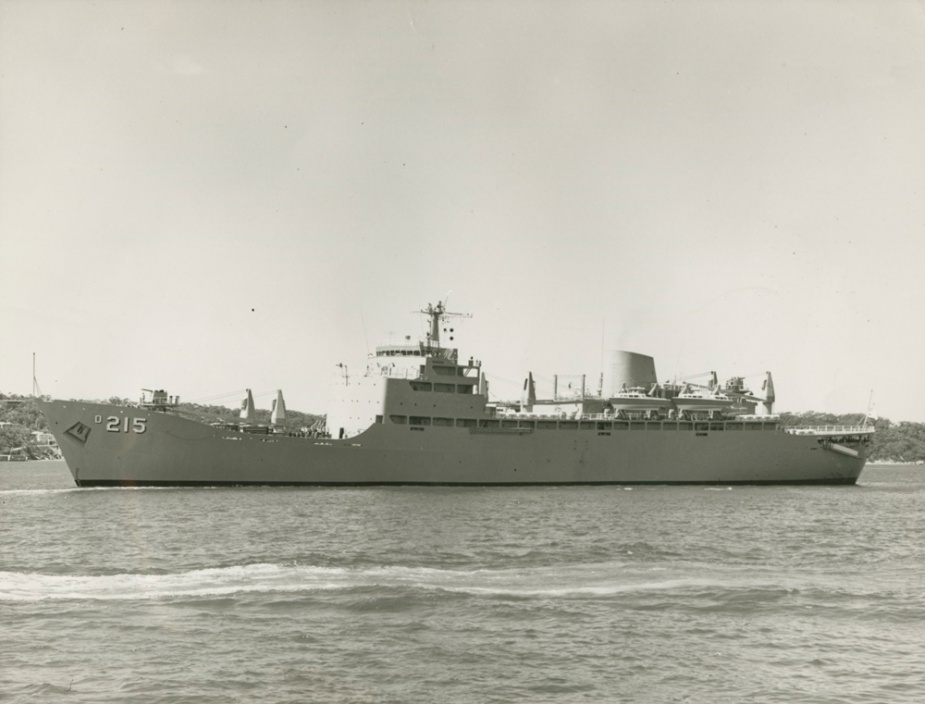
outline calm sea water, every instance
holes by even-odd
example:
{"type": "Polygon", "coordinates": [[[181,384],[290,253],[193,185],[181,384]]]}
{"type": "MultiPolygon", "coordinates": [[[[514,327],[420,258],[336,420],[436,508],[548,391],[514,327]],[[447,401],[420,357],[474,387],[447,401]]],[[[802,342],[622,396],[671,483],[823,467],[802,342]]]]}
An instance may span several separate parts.
{"type": "Polygon", "coordinates": [[[74,489],[63,461],[0,465],[0,700],[15,702],[911,702],[925,702],[925,467],[869,467],[857,487],[412,488],[74,489]]]}

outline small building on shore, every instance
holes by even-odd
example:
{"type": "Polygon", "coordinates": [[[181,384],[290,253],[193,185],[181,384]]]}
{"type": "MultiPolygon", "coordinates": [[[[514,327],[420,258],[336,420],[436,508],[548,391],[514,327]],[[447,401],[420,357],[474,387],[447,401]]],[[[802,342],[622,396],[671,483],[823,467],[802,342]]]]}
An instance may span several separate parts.
{"type": "Polygon", "coordinates": [[[52,446],[56,447],[57,443],[52,433],[45,431],[40,431],[30,431],[33,438],[33,442],[35,445],[46,446],[52,446]]]}

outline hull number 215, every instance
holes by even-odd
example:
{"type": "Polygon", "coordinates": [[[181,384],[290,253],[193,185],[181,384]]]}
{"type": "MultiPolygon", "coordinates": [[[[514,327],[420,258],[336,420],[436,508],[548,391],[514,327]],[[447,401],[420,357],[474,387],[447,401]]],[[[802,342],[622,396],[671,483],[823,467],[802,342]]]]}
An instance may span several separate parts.
{"type": "MultiPolygon", "coordinates": [[[[132,418],[128,417],[108,416],[105,421],[105,427],[108,432],[132,432],[140,434],[146,432],[146,418],[132,418]]],[[[99,420],[96,422],[103,422],[99,420]]]]}

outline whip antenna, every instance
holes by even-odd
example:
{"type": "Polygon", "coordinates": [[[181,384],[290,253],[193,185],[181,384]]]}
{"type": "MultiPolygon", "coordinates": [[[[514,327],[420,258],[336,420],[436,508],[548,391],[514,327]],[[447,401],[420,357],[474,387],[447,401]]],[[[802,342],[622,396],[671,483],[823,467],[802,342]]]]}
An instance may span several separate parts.
{"type": "Polygon", "coordinates": [[[862,422],[862,426],[866,426],[869,419],[875,419],[878,417],[872,413],[873,408],[873,404],[872,400],[873,396],[873,389],[871,389],[869,399],[867,411],[864,418],[862,422]]]}
{"type": "Polygon", "coordinates": [[[34,397],[38,397],[42,395],[41,394],[36,375],[36,355],[34,351],[33,353],[32,376],[33,388],[32,392],[34,397]]]}

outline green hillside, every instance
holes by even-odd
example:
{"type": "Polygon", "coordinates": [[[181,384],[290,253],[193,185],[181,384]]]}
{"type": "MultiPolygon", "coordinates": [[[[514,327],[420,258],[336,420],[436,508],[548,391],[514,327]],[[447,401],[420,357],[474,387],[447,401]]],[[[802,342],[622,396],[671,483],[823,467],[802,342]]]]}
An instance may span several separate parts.
{"type": "Polygon", "coordinates": [[[53,458],[58,457],[58,449],[37,443],[32,431],[47,431],[47,423],[31,397],[24,397],[0,393],[0,455],[11,455],[33,459],[53,458]]]}

